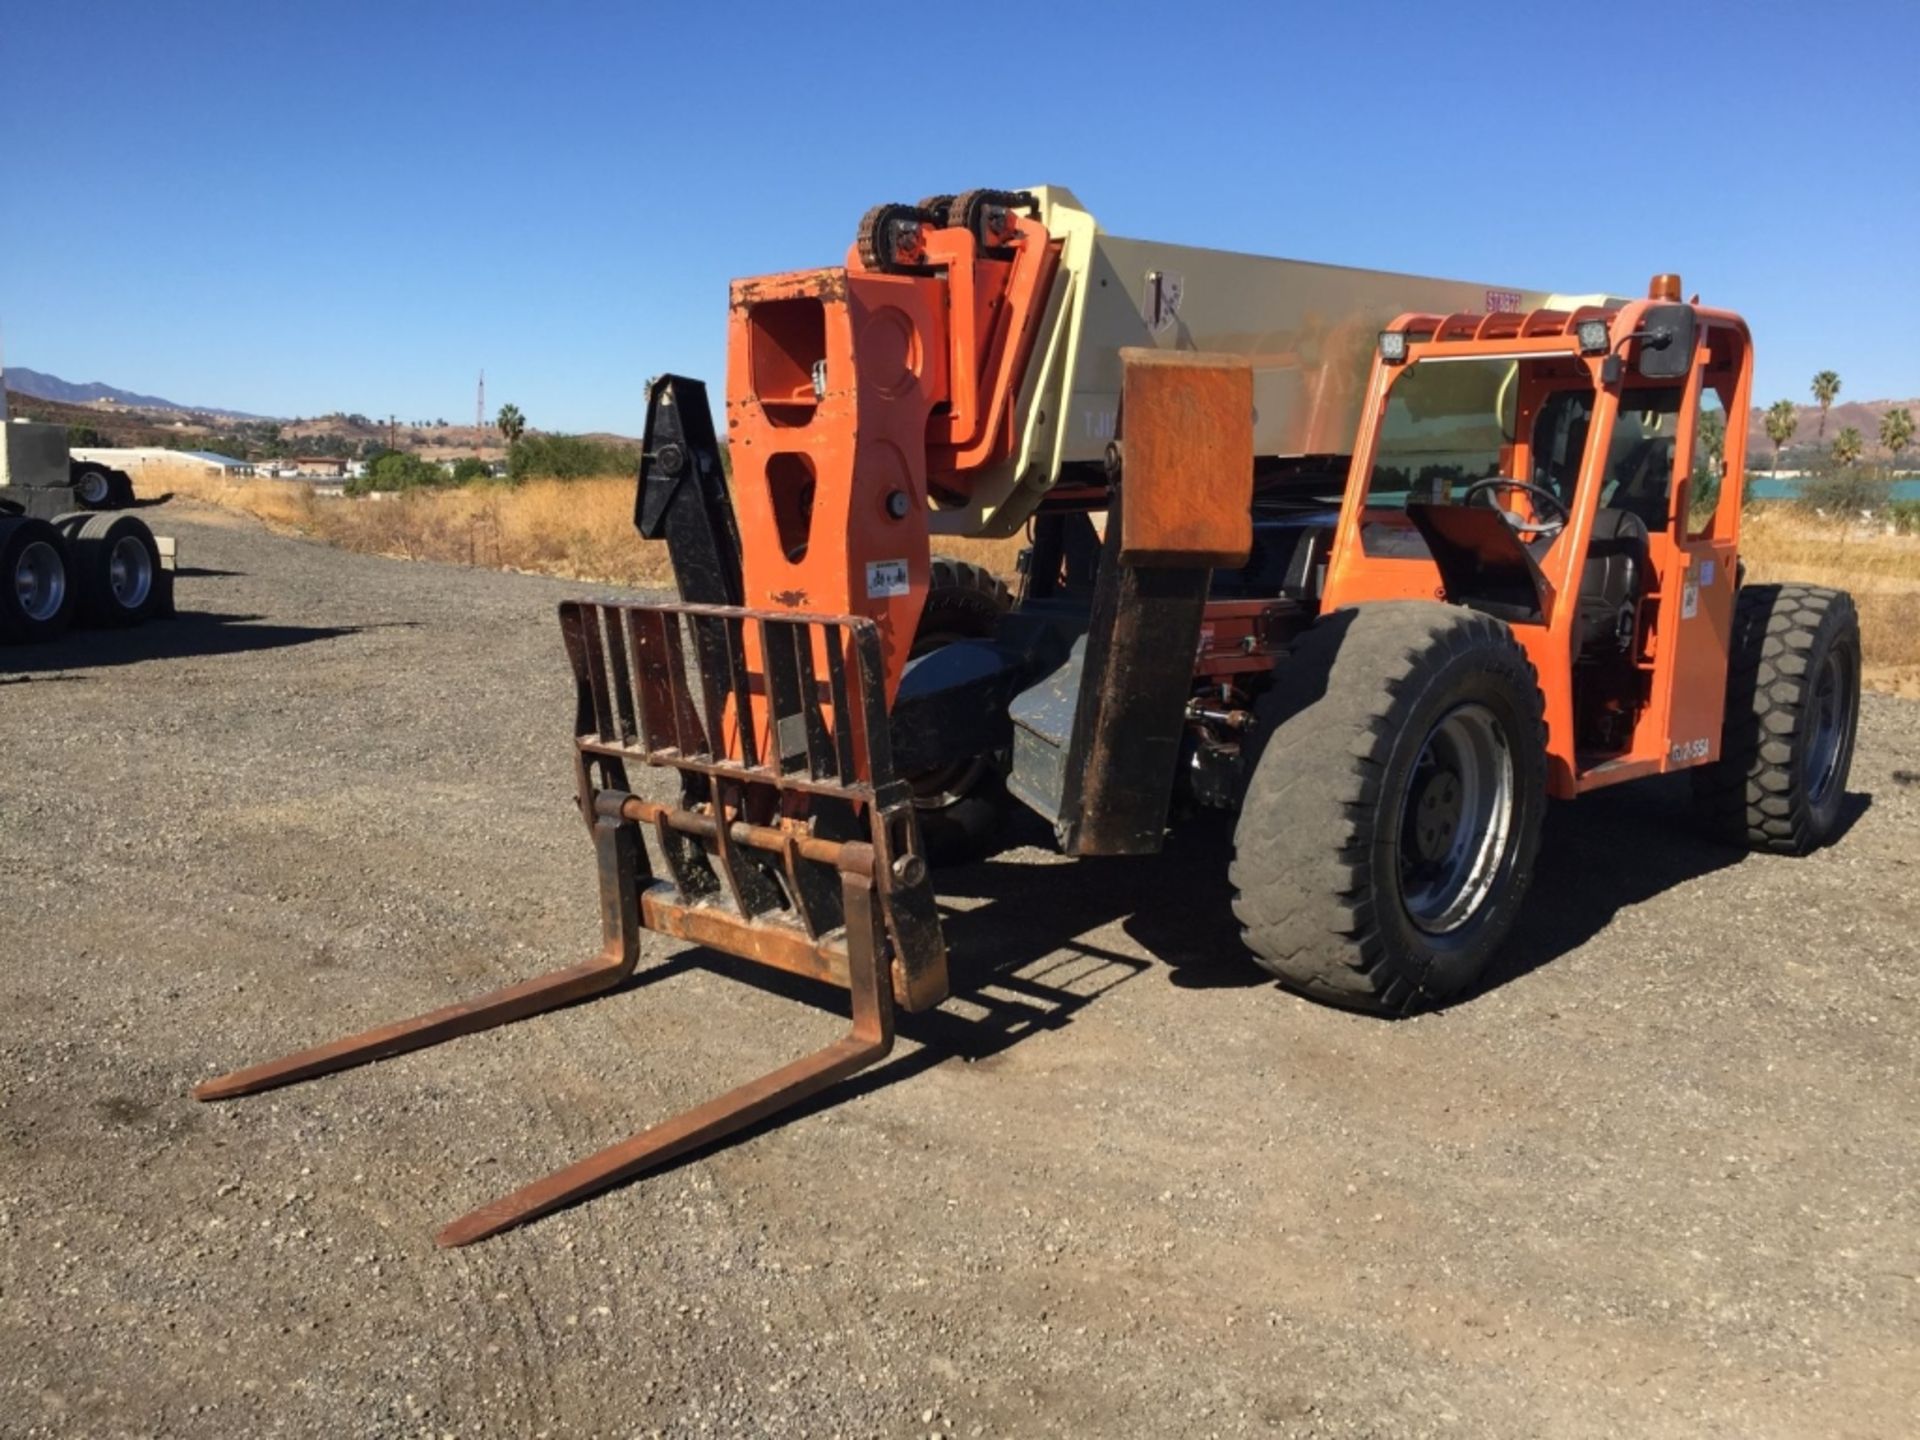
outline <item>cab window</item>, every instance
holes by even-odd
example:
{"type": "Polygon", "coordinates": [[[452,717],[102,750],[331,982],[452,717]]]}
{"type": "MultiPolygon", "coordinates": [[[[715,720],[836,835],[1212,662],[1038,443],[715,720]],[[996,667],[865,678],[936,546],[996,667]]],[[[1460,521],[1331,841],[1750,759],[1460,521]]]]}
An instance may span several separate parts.
{"type": "Polygon", "coordinates": [[[1711,534],[1715,513],[1727,472],[1727,411],[1721,396],[1712,385],[1704,385],[1701,391],[1695,428],[1688,522],[1688,539],[1699,539],[1711,534]]]}
{"type": "Polygon", "coordinates": [[[1530,440],[1532,467],[1531,482],[1552,493],[1567,507],[1572,504],[1587,443],[1593,407],[1592,389],[1568,389],[1552,392],[1538,408],[1530,440]]]}
{"type": "Polygon", "coordinates": [[[1425,360],[1412,365],[1396,379],[1387,399],[1368,488],[1368,506],[1403,508],[1411,494],[1422,499],[1456,499],[1472,482],[1498,475],[1503,445],[1508,441],[1500,420],[1501,388],[1514,368],[1512,360],[1471,358],[1459,360],[1425,360]]]}
{"type": "Polygon", "coordinates": [[[1603,479],[1600,503],[1605,507],[1633,512],[1652,532],[1668,529],[1678,419],[1683,390],[1680,386],[1630,388],[1622,392],[1603,479]]]}

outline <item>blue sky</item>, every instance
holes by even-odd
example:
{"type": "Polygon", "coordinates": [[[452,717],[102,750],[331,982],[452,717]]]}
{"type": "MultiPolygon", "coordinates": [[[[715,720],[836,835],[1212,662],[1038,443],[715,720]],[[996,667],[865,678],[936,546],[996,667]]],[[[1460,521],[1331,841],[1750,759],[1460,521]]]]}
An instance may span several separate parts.
{"type": "Polygon", "coordinates": [[[1,45],[0,328],[13,363],[199,403],[284,415],[344,410],[466,420],[484,365],[490,410],[511,399],[541,428],[639,430],[644,377],[670,368],[721,381],[729,277],[837,262],[868,204],[981,185],[1065,183],[1114,233],[1548,289],[1638,292],[1651,272],[1676,268],[1706,300],[1744,311],[1758,340],[1759,399],[1804,398],[1815,368],[1840,370],[1848,399],[1920,395],[1920,4],[1229,4],[938,6],[699,4],[60,3],[10,7],[1,45]]]}

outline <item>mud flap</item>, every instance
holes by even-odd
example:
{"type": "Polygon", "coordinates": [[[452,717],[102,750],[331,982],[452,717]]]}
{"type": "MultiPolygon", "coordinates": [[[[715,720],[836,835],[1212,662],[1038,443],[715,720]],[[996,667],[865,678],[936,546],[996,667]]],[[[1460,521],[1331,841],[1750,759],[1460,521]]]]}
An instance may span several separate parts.
{"type": "Polygon", "coordinates": [[[1184,736],[1202,620],[1215,564],[1244,564],[1250,547],[1253,470],[1252,373],[1242,357],[1123,349],[1124,383],[1118,469],[1086,635],[1075,642],[1069,662],[1016,699],[1013,791],[1051,822],[1067,854],[1148,854],[1160,851],[1184,736]]]}

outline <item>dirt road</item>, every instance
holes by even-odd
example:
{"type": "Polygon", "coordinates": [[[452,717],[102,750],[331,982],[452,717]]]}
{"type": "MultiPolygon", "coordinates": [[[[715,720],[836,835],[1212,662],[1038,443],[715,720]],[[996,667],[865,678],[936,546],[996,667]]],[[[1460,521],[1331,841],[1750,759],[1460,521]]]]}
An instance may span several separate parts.
{"type": "Polygon", "coordinates": [[[1868,700],[1845,839],[1810,861],[1739,857],[1695,842],[1673,791],[1607,793],[1553,814],[1534,898],[1496,985],[1444,1013],[1390,1025],[1316,1008],[1268,985],[1236,949],[1219,834],[1185,835],[1166,861],[1068,864],[1030,845],[945,877],[959,997],[905,1026],[894,1060],[796,1120],[485,1245],[436,1252],[438,1223],[837,1033],[834,995],[750,986],[720,957],[648,942],[661,967],[626,993],[356,1072],[220,1107],[186,1098],[199,1077],[586,957],[597,943],[591,856],[569,796],[570,695],[552,604],[585,586],[339,554],[176,504],[156,511],[186,555],[179,622],[0,657],[0,1434],[23,1436],[1239,1435],[1336,1436],[1903,1436],[1920,1427],[1920,704],[1868,700]]]}

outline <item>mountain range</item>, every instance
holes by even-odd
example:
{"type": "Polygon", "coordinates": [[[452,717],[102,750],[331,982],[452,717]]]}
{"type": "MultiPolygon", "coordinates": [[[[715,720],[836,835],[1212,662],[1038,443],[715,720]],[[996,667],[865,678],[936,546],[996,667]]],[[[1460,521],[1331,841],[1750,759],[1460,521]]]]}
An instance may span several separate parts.
{"type": "Polygon", "coordinates": [[[187,405],[160,397],[128,391],[98,381],[78,383],[25,367],[9,366],[4,370],[4,384],[8,391],[60,403],[82,405],[104,402],[132,409],[209,414],[249,419],[262,418],[219,407],[187,405]]]}

